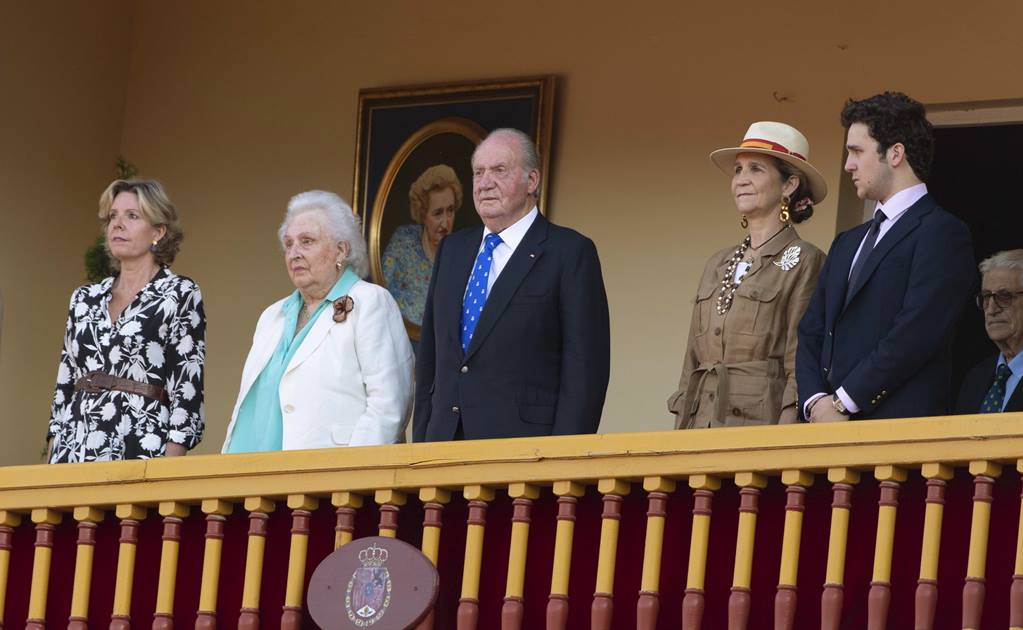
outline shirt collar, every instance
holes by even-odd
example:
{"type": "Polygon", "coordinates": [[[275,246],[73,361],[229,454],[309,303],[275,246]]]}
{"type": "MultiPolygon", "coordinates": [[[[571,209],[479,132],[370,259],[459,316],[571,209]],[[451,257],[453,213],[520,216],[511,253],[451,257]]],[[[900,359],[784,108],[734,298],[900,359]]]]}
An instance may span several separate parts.
{"type": "MultiPolygon", "coordinates": [[[[502,243],[506,244],[513,250],[515,250],[526,234],[536,218],[538,214],[538,209],[535,205],[531,211],[521,218],[516,222],[499,233],[501,238],[502,243]]],[[[484,225],[483,240],[489,234],[494,233],[484,225]]]]}
{"type": "MultiPolygon", "coordinates": [[[[331,289],[321,302],[332,302],[341,297],[344,293],[341,288],[346,278],[350,274],[354,275],[355,273],[350,267],[346,267],[345,271],[341,274],[331,289]]],[[[286,312],[294,311],[300,308],[302,304],[302,298],[297,288],[285,301],[282,308],[286,312]]]]}
{"type": "Polygon", "coordinates": [[[893,221],[897,219],[914,204],[927,194],[927,189],[926,184],[921,183],[899,191],[890,198],[887,203],[883,204],[879,201],[875,206],[875,210],[880,209],[888,220],[893,221]]]}
{"type": "Polygon", "coordinates": [[[1018,375],[1023,374],[1023,352],[1016,355],[1012,360],[1007,362],[1004,354],[999,353],[998,360],[996,364],[996,369],[998,365],[1008,365],[1013,375],[1018,375]]]}

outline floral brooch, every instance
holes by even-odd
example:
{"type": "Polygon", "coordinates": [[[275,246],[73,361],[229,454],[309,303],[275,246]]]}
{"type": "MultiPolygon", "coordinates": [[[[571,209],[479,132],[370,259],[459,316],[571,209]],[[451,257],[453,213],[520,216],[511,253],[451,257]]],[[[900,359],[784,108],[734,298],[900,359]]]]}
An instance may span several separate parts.
{"type": "Polygon", "coordinates": [[[350,296],[346,295],[333,301],[332,305],[334,310],[333,317],[333,321],[340,323],[346,321],[348,314],[354,309],[354,301],[350,296]]]}
{"type": "Polygon", "coordinates": [[[800,260],[801,248],[797,244],[785,250],[780,259],[772,263],[785,271],[790,270],[796,266],[800,260]]]}

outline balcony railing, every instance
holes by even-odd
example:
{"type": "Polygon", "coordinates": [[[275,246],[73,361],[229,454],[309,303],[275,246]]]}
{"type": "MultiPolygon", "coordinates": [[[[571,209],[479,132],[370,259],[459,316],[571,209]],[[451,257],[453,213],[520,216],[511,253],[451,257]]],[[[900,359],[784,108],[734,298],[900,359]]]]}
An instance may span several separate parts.
{"type": "Polygon", "coordinates": [[[427,444],[73,465],[0,467],[0,617],[8,628],[83,627],[314,627],[304,611],[304,592],[313,569],[333,549],[367,535],[396,536],[419,547],[439,569],[442,591],[432,614],[420,628],[630,628],[1023,628],[1023,538],[1019,538],[1019,470],[1023,463],[1023,413],[848,423],[427,444]]]}

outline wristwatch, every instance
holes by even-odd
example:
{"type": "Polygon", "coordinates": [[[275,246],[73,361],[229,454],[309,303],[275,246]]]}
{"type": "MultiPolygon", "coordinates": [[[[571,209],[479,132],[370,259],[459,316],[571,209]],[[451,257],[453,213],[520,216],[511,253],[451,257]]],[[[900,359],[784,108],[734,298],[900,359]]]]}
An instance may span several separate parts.
{"type": "Polygon", "coordinates": [[[850,415],[847,409],[842,401],[837,395],[833,395],[832,399],[832,403],[834,407],[837,412],[843,415],[850,415]]]}

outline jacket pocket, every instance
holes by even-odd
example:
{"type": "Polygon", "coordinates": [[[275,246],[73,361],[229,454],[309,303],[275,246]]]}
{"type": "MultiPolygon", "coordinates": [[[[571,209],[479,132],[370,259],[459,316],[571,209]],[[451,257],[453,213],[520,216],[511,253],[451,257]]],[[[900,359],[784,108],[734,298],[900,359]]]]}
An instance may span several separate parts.
{"type": "Polygon", "coordinates": [[[734,331],[752,334],[768,334],[775,324],[775,319],[785,315],[778,312],[781,301],[778,297],[781,289],[777,286],[750,284],[743,283],[738,287],[729,320],[734,331]]]}
{"type": "Polygon", "coordinates": [[[697,294],[693,311],[693,317],[697,318],[696,334],[699,335],[705,334],[709,327],[712,314],[712,309],[716,307],[713,298],[716,290],[715,286],[699,287],[697,294]]]}
{"type": "Polygon", "coordinates": [[[554,416],[555,408],[552,406],[528,405],[519,405],[519,411],[520,419],[524,422],[532,424],[537,424],[552,425],[554,421],[554,416]]]}
{"type": "Polygon", "coordinates": [[[336,422],[331,425],[330,436],[331,434],[331,441],[338,446],[346,446],[350,443],[352,434],[354,429],[354,425],[347,423],[336,422]]]}

